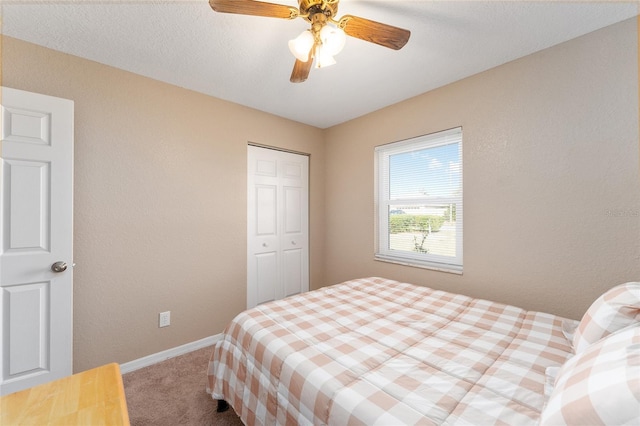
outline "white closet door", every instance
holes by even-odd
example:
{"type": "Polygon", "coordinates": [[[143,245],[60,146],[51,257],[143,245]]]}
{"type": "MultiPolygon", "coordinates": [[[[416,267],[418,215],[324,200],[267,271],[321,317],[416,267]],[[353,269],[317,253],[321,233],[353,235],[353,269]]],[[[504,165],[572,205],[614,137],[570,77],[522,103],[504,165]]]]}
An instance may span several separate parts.
{"type": "Polygon", "coordinates": [[[309,219],[308,156],[253,146],[248,146],[248,202],[247,307],[253,307],[259,304],[300,293],[309,290],[309,244],[308,237],[309,219]]]}
{"type": "Polygon", "coordinates": [[[0,355],[0,395],[10,393],[72,374],[72,301],[73,149],[73,101],[2,87],[2,146],[0,198],[1,202],[0,255],[0,337],[2,344],[0,355]]]}

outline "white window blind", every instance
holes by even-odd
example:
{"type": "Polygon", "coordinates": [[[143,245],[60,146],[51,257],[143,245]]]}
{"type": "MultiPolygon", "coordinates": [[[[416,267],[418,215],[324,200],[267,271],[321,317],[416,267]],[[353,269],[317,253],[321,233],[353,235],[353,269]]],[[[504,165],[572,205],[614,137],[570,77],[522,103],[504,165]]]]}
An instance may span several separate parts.
{"type": "Polygon", "coordinates": [[[462,183],[462,128],[455,128],[450,130],[376,147],[376,258],[382,260],[461,273],[462,269],[463,202],[462,183]]]}

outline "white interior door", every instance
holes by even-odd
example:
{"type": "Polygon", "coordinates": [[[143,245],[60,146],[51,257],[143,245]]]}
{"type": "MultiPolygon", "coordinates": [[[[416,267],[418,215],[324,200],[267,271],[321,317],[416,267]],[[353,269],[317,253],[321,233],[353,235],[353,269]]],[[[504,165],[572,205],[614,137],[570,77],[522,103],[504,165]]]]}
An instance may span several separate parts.
{"type": "Polygon", "coordinates": [[[309,244],[308,237],[309,219],[308,156],[253,146],[248,146],[248,208],[247,307],[253,307],[261,303],[283,298],[309,290],[309,244]]]}
{"type": "Polygon", "coordinates": [[[7,394],[72,374],[72,222],[73,190],[73,101],[2,87],[2,111],[0,184],[0,310],[0,340],[2,344],[0,355],[0,394],[7,394]]]}

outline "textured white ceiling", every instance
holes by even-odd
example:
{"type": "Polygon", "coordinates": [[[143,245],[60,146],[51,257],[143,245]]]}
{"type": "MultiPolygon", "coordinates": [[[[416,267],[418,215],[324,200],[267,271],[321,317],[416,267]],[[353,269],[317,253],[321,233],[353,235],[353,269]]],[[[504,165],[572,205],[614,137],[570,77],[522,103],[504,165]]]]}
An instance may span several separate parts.
{"type": "MultiPolygon", "coordinates": [[[[341,0],[338,15],[351,14],[408,29],[413,33],[403,50],[396,51],[352,38],[348,38],[346,48],[336,57],[337,65],[320,70],[312,69],[308,81],[298,84],[288,82],[294,61],[286,43],[309,26],[303,19],[292,20],[214,13],[206,0],[157,0],[46,1],[2,0],[2,33],[7,35],[136,73],[321,128],[329,127],[540,50],[637,15],[637,2],[455,1],[341,0]]],[[[271,0],[275,3],[297,6],[296,0],[271,0]]]]}

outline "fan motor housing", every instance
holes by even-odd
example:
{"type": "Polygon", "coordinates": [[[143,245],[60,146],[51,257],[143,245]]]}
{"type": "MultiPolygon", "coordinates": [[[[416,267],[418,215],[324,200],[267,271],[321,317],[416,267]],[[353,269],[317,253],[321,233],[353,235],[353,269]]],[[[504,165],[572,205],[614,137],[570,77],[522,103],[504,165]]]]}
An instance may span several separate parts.
{"type": "Polygon", "coordinates": [[[331,18],[337,15],[338,7],[338,0],[299,0],[299,9],[301,15],[309,15],[305,18],[309,21],[312,21],[312,16],[318,13],[321,13],[330,18],[331,18]],[[322,9],[324,4],[324,10],[322,9]]]}

